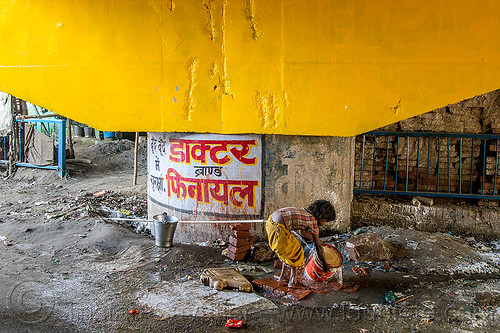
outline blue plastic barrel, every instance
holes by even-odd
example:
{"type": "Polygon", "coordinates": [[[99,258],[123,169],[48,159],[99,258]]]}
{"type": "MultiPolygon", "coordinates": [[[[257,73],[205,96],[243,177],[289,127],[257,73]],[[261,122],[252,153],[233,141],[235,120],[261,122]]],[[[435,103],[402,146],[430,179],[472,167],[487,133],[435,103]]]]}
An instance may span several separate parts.
{"type": "Polygon", "coordinates": [[[106,138],[114,138],[115,136],[115,132],[108,132],[104,131],[103,133],[103,137],[106,138]]]}

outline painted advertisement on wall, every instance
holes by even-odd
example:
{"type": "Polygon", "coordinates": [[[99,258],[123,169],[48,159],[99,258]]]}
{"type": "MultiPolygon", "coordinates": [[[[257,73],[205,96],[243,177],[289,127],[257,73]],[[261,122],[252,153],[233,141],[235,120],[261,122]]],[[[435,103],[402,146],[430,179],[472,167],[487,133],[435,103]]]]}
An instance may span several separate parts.
{"type": "Polygon", "coordinates": [[[164,133],[148,133],[148,195],[150,200],[161,207],[189,214],[210,216],[223,218],[256,217],[261,216],[262,168],[262,143],[259,135],[228,135],[206,134],[164,133]]]}

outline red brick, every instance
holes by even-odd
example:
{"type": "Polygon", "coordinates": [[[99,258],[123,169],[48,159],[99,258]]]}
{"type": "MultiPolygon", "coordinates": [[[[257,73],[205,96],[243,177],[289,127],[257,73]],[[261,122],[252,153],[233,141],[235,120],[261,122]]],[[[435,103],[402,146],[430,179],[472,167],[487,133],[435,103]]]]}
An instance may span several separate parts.
{"type": "Polygon", "coordinates": [[[288,292],[292,290],[287,286],[281,286],[283,287],[279,287],[273,290],[273,294],[277,297],[281,297],[285,296],[288,292]]]}
{"type": "Polygon", "coordinates": [[[256,279],[252,281],[252,284],[259,289],[262,289],[262,286],[267,282],[265,281],[270,280],[266,278],[264,279],[256,279]]]}
{"type": "Polygon", "coordinates": [[[227,253],[227,257],[234,261],[238,261],[244,259],[245,255],[246,257],[246,252],[240,254],[236,254],[232,252],[228,251],[227,253]]]}
{"type": "Polygon", "coordinates": [[[274,280],[270,278],[265,278],[263,279],[253,280],[252,282],[255,286],[264,291],[271,292],[280,287],[285,286],[285,284],[274,280]]]}
{"type": "Polygon", "coordinates": [[[317,282],[315,283],[310,283],[307,285],[309,289],[313,290],[312,291],[324,294],[327,294],[333,291],[337,292],[341,290],[342,289],[342,285],[340,283],[336,282],[317,282]]]}
{"type": "Polygon", "coordinates": [[[253,237],[247,238],[236,238],[232,236],[230,236],[229,240],[229,244],[236,247],[240,247],[249,244],[253,244],[254,239],[253,237]]]}
{"type": "Polygon", "coordinates": [[[241,238],[250,238],[251,236],[249,231],[247,230],[242,231],[240,230],[234,230],[233,232],[233,236],[238,239],[241,238]]]}
{"type": "Polygon", "coordinates": [[[312,292],[311,290],[307,289],[291,289],[287,294],[300,300],[304,298],[312,292]]]}
{"type": "Polygon", "coordinates": [[[232,230],[244,231],[246,230],[247,232],[250,228],[250,223],[235,223],[237,224],[233,224],[230,226],[232,230]]]}
{"type": "Polygon", "coordinates": [[[235,246],[230,245],[229,244],[228,251],[236,254],[245,253],[250,249],[251,245],[252,244],[248,244],[239,247],[235,247],[235,246]]]}

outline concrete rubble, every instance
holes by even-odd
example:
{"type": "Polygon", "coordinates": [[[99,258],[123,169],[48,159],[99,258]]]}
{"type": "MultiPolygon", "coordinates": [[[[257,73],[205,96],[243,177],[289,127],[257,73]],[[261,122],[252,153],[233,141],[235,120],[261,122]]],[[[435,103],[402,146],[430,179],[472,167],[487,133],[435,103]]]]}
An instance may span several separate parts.
{"type": "Polygon", "coordinates": [[[398,251],[396,247],[390,243],[384,240],[376,233],[366,233],[364,234],[358,235],[351,238],[346,242],[347,253],[350,259],[359,262],[373,262],[385,260],[391,260],[395,258],[398,253],[398,251]]]}

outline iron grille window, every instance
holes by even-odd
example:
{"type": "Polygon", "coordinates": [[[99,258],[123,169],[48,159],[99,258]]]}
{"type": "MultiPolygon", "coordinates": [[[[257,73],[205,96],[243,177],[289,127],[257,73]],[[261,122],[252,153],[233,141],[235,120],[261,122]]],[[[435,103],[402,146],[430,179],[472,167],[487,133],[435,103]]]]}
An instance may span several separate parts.
{"type": "Polygon", "coordinates": [[[499,147],[500,135],[489,135],[434,133],[370,132],[356,137],[355,187],[353,193],[367,193],[413,195],[444,197],[459,197],[493,199],[500,199],[499,154],[499,147]]]}

